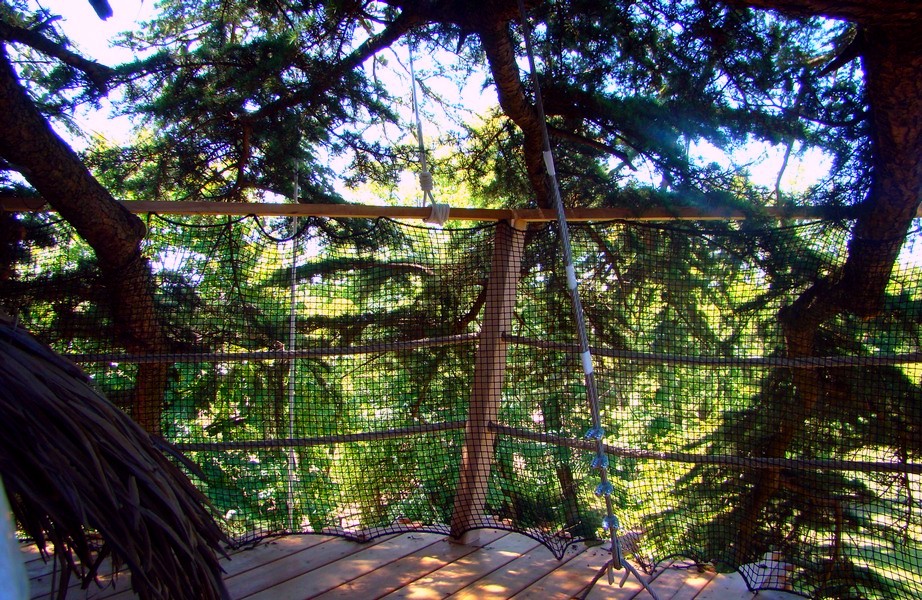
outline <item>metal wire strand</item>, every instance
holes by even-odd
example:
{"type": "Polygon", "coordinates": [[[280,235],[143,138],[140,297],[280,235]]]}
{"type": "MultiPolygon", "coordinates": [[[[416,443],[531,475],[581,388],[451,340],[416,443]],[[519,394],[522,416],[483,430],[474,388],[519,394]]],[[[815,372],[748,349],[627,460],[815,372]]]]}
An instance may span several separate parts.
{"type": "Polygon", "coordinates": [[[612,559],[610,565],[616,569],[626,568],[637,577],[643,587],[657,600],[657,595],[624,558],[617,534],[618,522],[614,516],[611,495],[613,488],[609,480],[604,445],[604,431],[602,427],[598,394],[585,322],[572,255],[568,226],[556,174],[550,142],[531,41],[531,33],[523,0],[518,0],[518,4],[530,73],[535,91],[535,103],[540,122],[545,166],[560,233],[561,246],[579,342],[579,349],[583,367],[586,393],[591,415],[591,427],[586,437],[596,441],[596,455],[600,460],[593,460],[593,466],[598,470],[600,479],[596,492],[605,499],[606,513],[603,525],[610,535],[612,559]]]}

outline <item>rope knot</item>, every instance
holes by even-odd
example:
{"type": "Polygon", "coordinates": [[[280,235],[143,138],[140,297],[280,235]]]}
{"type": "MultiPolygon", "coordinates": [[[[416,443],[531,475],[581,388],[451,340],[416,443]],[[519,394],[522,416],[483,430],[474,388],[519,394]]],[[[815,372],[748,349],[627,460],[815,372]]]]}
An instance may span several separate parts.
{"type": "Polygon", "coordinates": [[[425,218],[425,222],[434,224],[441,226],[449,219],[450,204],[431,203],[431,210],[429,216],[425,218]]]}
{"type": "Polygon", "coordinates": [[[433,189],[433,177],[431,173],[427,171],[423,171],[419,173],[419,178],[420,186],[423,192],[431,192],[433,189]]]}

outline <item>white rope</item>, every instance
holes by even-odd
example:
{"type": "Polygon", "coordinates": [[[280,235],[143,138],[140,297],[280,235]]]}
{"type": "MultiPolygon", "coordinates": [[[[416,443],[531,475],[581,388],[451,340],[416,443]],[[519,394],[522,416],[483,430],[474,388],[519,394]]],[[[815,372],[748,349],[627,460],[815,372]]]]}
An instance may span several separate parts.
{"type": "Polygon", "coordinates": [[[448,220],[450,211],[450,205],[439,203],[432,203],[429,216],[424,219],[425,222],[434,224],[441,226],[448,220]]]}
{"type": "MultiPolygon", "coordinates": [[[[291,229],[291,247],[290,286],[289,292],[290,300],[288,346],[287,350],[293,352],[297,351],[297,316],[296,312],[297,302],[297,282],[298,242],[297,235],[299,227],[299,220],[297,216],[292,218],[291,229]]],[[[288,523],[289,531],[296,532],[301,529],[295,525],[295,482],[297,478],[298,461],[294,446],[291,446],[288,453],[288,487],[287,491],[288,511],[288,523]]],[[[296,371],[296,360],[292,359],[289,363],[287,394],[288,398],[288,437],[293,439],[295,431],[296,371]]],[[[293,199],[297,204],[299,194],[298,165],[296,161],[294,170],[293,189],[293,199]]]]}
{"type": "Polygon", "coordinates": [[[427,171],[421,171],[419,174],[419,178],[420,186],[424,193],[430,193],[433,189],[433,178],[431,174],[427,171]]]}
{"type": "Polygon", "coordinates": [[[411,81],[411,92],[412,106],[414,114],[418,147],[419,174],[418,175],[420,187],[422,191],[422,206],[430,205],[432,209],[425,222],[436,224],[440,226],[447,220],[450,206],[436,203],[432,192],[434,187],[432,174],[428,170],[427,154],[424,141],[422,123],[416,89],[417,85],[414,63],[414,56],[412,45],[409,45],[409,61],[411,81]]]}

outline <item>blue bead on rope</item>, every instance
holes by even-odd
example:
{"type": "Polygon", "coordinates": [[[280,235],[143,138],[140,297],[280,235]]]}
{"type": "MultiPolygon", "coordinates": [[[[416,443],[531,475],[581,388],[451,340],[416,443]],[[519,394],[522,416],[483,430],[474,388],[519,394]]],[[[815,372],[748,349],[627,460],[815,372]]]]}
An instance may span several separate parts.
{"type": "Polygon", "coordinates": [[[620,527],[620,523],[616,516],[609,514],[604,517],[602,521],[602,526],[604,530],[609,531],[617,531],[620,527]]]}
{"type": "Polygon", "coordinates": [[[603,427],[599,426],[592,426],[586,433],[584,438],[589,439],[599,440],[603,439],[605,434],[603,427]]]}
{"type": "Polygon", "coordinates": [[[609,465],[609,461],[608,456],[604,453],[597,453],[592,459],[591,464],[591,468],[600,470],[607,469],[609,465]]]}
{"type": "Polygon", "coordinates": [[[610,496],[614,491],[613,485],[609,481],[605,481],[601,482],[596,486],[595,493],[598,496],[610,496]]]}

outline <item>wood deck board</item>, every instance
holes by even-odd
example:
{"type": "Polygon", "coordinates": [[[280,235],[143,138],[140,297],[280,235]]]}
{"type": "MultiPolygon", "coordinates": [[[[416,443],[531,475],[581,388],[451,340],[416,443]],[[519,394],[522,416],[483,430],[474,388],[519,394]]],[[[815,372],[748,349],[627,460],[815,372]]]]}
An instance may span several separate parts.
{"type": "Polygon", "coordinates": [[[231,594],[234,598],[258,600],[297,600],[305,598],[313,598],[336,587],[393,562],[401,557],[437,542],[439,537],[428,534],[403,534],[373,544],[338,560],[317,568],[311,568],[284,582],[270,586],[253,595],[242,595],[231,589],[231,594]]]}
{"type": "Polygon", "coordinates": [[[450,596],[454,600],[476,600],[486,597],[498,597],[509,598],[524,590],[576,556],[579,552],[568,553],[559,561],[545,546],[537,546],[506,564],[503,569],[498,569],[450,596]]]}
{"type": "MultiPolygon", "coordinates": [[[[614,572],[614,584],[609,584],[606,575],[599,579],[586,596],[587,600],[615,599],[620,600],[647,600],[653,598],[638,578],[623,569],[614,572]]],[[[649,587],[653,589],[662,600],[670,595],[661,596],[659,579],[667,570],[659,569],[648,575],[638,569],[639,574],[649,587]]],[[[605,550],[602,556],[594,565],[595,569],[591,576],[587,578],[589,582],[605,562],[609,554],[605,550]]]]}
{"type": "MultiPolygon", "coordinates": [[[[226,583],[233,600],[289,600],[357,598],[405,598],[410,600],[504,598],[546,600],[570,598],[581,593],[609,556],[601,547],[572,546],[561,561],[530,537],[498,530],[483,530],[478,543],[462,544],[438,534],[416,533],[392,535],[362,544],[328,536],[288,536],[269,539],[250,549],[234,551],[228,559],[222,559],[226,583]]],[[[738,574],[717,574],[680,561],[666,563],[648,577],[661,600],[753,599],[754,594],[748,590],[738,574]]],[[[121,572],[113,585],[107,573],[102,580],[106,587],[83,590],[73,583],[68,590],[67,600],[127,600],[137,598],[130,590],[130,575],[121,572]]],[[[52,565],[43,561],[34,547],[23,546],[23,558],[33,586],[32,599],[50,598],[52,565]]],[[[617,585],[623,572],[616,572],[616,585],[609,585],[604,577],[589,591],[588,599],[647,600],[650,596],[632,575],[621,588],[617,585]]],[[[773,593],[771,597],[794,597],[788,594],[773,593]]]]}
{"type": "Polygon", "coordinates": [[[492,530],[481,534],[478,546],[459,543],[448,538],[444,538],[426,548],[403,557],[386,566],[361,576],[317,597],[317,600],[349,599],[360,598],[378,598],[393,592],[454,562],[478,550],[480,546],[494,542],[507,533],[499,530],[492,530]]]}
{"type": "Polygon", "coordinates": [[[539,542],[524,536],[511,534],[502,537],[496,541],[485,545],[477,551],[449,564],[425,577],[419,579],[385,596],[389,600],[401,598],[416,600],[424,600],[445,598],[495,571],[501,568],[522,554],[536,547],[539,542]]]}
{"type": "MultiPolygon", "coordinates": [[[[234,598],[241,598],[251,589],[258,590],[294,575],[297,570],[293,565],[304,564],[317,566],[333,561],[357,549],[351,544],[344,548],[335,543],[341,538],[319,535],[296,535],[269,539],[254,547],[238,550],[222,561],[222,566],[225,571],[224,581],[234,598]]],[[[130,576],[121,575],[125,578],[124,584],[119,580],[117,588],[119,592],[96,596],[91,600],[131,600],[137,597],[130,589],[130,576]]]]}
{"type": "MultiPolygon", "coordinates": [[[[702,570],[691,561],[673,561],[658,569],[658,574],[653,580],[651,585],[661,600],[693,600],[703,588],[707,586],[716,574],[713,570],[702,570]]],[[[641,598],[650,596],[646,593],[637,595],[641,598]]]]}
{"type": "Polygon", "coordinates": [[[582,546],[571,546],[566,553],[571,557],[556,569],[546,575],[524,590],[514,596],[514,600],[546,600],[550,598],[569,598],[583,591],[594,576],[609,557],[609,553],[598,546],[586,548],[582,546]]]}
{"type": "MultiPolygon", "coordinates": [[[[53,561],[53,547],[47,547],[48,561],[44,560],[35,545],[23,545],[22,550],[26,558],[26,566],[27,574],[30,580],[30,599],[37,600],[53,597],[57,594],[57,588],[60,583],[60,573],[53,561]]],[[[109,590],[109,595],[113,594],[112,587],[113,574],[111,561],[107,559],[101,564],[96,582],[90,584],[87,590],[82,590],[80,580],[75,575],[71,575],[68,584],[68,598],[77,598],[96,599],[109,590]]],[[[118,574],[118,578],[127,577],[127,572],[118,574]]]]}

